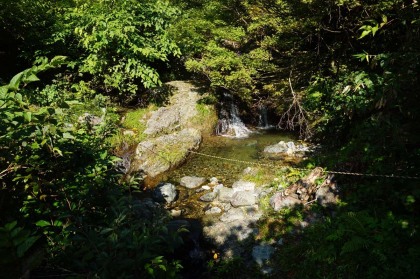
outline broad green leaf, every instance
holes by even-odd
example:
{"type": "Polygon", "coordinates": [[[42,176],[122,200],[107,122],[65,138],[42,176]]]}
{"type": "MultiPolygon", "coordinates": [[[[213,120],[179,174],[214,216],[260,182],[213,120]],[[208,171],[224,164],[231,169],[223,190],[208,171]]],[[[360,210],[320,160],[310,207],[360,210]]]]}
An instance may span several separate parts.
{"type": "Polygon", "coordinates": [[[25,121],[29,122],[27,123],[31,122],[32,118],[32,113],[28,111],[24,112],[23,113],[23,114],[25,121]]]}
{"type": "Polygon", "coordinates": [[[358,39],[361,39],[366,36],[370,34],[371,32],[371,30],[366,30],[364,31],[363,31],[361,35],[358,39]]]}
{"type": "Polygon", "coordinates": [[[65,63],[67,58],[66,56],[55,56],[55,57],[51,59],[50,64],[53,66],[57,66],[61,65],[65,63]]]}
{"type": "Polygon", "coordinates": [[[22,77],[24,73],[25,72],[21,72],[17,74],[11,79],[11,80],[9,84],[9,88],[13,90],[17,90],[21,81],[22,77]]]}
{"type": "Polygon", "coordinates": [[[37,226],[40,227],[50,226],[51,224],[51,223],[45,220],[40,220],[34,224],[37,226]]]}
{"type": "Polygon", "coordinates": [[[34,74],[32,74],[27,77],[25,77],[24,82],[28,83],[29,82],[33,82],[41,80],[34,74]]]}

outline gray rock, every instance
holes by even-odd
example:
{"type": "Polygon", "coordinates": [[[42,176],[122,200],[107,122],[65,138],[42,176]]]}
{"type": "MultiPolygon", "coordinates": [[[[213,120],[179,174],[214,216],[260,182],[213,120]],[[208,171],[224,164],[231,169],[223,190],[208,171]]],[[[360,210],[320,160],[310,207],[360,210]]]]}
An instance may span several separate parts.
{"type": "Polygon", "coordinates": [[[234,193],[231,200],[231,205],[234,207],[248,206],[253,205],[256,203],[256,199],[254,193],[255,192],[245,191],[240,191],[234,193]]]}
{"type": "Polygon", "coordinates": [[[202,185],[206,182],[206,179],[202,177],[190,176],[184,176],[186,177],[182,177],[180,181],[180,185],[190,189],[196,188],[202,185]]]}
{"type": "Polygon", "coordinates": [[[148,135],[152,135],[162,133],[166,133],[171,132],[179,128],[180,128],[180,112],[178,107],[162,107],[155,111],[147,122],[147,127],[144,133],[148,135]]]}
{"type": "Polygon", "coordinates": [[[258,265],[262,266],[266,261],[270,260],[271,257],[274,252],[275,249],[271,246],[266,244],[260,244],[262,245],[254,246],[252,252],[252,256],[254,260],[258,265]]]}
{"type": "Polygon", "coordinates": [[[211,179],[210,177],[210,181],[209,185],[214,186],[218,185],[218,179],[216,177],[212,177],[211,179]]]}
{"type": "Polygon", "coordinates": [[[211,193],[207,193],[200,197],[200,200],[206,202],[210,202],[214,200],[217,196],[217,193],[213,192],[209,192],[211,193]]]}
{"type": "Polygon", "coordinates": [[[175,200],[177,195],[176,189],[174,185],[170,183],[159,183],[154,190],[152,194],[153,199],[158,202],[164,202],[169,203],[175,200]]]}
{"type": "Polygon", "coordinates": [[[209,190],[212,188],[210,186],[206,185],[205,185],[201,187],[203,190],[209,190]]]}
{"type": "Polygon", "coordinates": [[[280,192],[277,192],[272,196],[270,200],[270,204],[273,208],[276,212],[277,211],[285,207],[292,207],[296,205],[302,204],[302,201],[294,197],[290,196],[282,196],[284,195],[280,192]]]}
{"type": "Polygon", "coordinates": [[[196,88],[192,84],[181,81],[173,81],[164,85],[170,87],[174,93],[170,98],[167,107],[160,108],[154,112],[147,122],[146,127],[145,134],[150,135],[166,134],[189,127],[191,127],[191,119],[197,115],[198,113],[196,106],[197,102],[201,97],[196,88]]]}
{"type": "Polygon", "coordinates": [[[221,223],[222,222],[227,223],[240,220],[240,221],[244,220],[247,217],[245,213],[242,209],[238,208],[233,208],[223,214],[220,218],[221,223]]]}
{"type": "Polygon", "coordinates": [[[223,210],[218,207],[211,207],[209,210],[205,211],[205,215],[207,215],[220,214],[222,211],[223,210]]]}
{"type": "Polygon", "coordinates": [[[197,149],[201,141],[201,132],[195,129],[189,128],[176,133],[159,137],[141,142],[137,147],[134,157],[131,164],[131,172],[140,171],[144,172],[148,176],[154,177],[178,165],[184,161],[189,153],[190,152],[187,151],[197,149]]]}
{"type": "Polygon", "coordinates": [[[218,193],[219,193],[219,190],[223,188],[224,188],[223,184],[219,184],[215,186],[213,190],[213,192],[218,193]]]}
{"type": "Polygon", "coordinates": [[[256,229],[252,228],[248,222],[244,221],[236,221],[228,223],[218,222],[211,225],[203,228],[203,232],[204,236],[214,244],[220,247],[225,247],[232,246],[233,243],[242,241],[254,235],[258,232],[256,229]]]}
{"type": "Polygon", "coordinates": [[[229,203],[230,203],[231,199],[232,199],[233,193],[234,193],[232,188],[223,187],[221,188],[220,188],[218,192],[219,192],[218,199],[220,202],[229,203]]]}
{"type": "Polygon", "coordinates": [[[240,180],[233,183],[232,188],[234,192],[243,191],[254,191],[255,187],[255,183],[247,181],[240,180]]]}
{"type": "Polygon", "coordinates": [[[304,152],[307,152],[311,150],[306,146],[302,144],[300,144],[296,145],[293,141],[288,142],[280,141],[280,142],[274,145],[269,146],[265,147],[263,152],[270,155],[280,155],[282,154],[290,156],[295,156],[297,155],[302,156],[304,152]]]}
{"type": "Polygon", "coordinates": [[[337,203],[337,198],[334,192],[330,187],[326,186],[327,187],[323,186],[325,187],[321,187],[316,191],[316,195],[315,197],[318,203],[323,206],[329,206],[333,205],[337,203]]]}

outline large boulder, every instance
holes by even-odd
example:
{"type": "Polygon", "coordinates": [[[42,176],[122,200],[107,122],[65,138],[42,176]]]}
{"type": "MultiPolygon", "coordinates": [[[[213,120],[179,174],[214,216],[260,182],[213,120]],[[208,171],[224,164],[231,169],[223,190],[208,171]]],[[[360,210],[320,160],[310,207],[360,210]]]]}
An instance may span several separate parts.
{"type": "Polygon", "coordinates": [[[201,141],[201,133],[197,129],[187,128],[179,132],[162,136],[141,142],[137,147],[134,157],[131,164],[131,171],[140,171],[151,177],[154,177],[182,163],[186,158],[190,151],[198,148],[201,141]]]}
{"type": "Polygon", "coordinates": [[[167,91],[175,91],[176,93],[170,97],[168,106],[159,108],[157,111],[153,112],[146,124],[146,128],[144,132],[147,135],[159,135],[171,133],[191,126],[192,119],[197,116],[198,112],[196,106],[197,102],[201,97],[197,90],[191,83],[180,81],[173,81],[166,84],[167,91]]]}
{"type": "Polygon", "coordinates": [[[143,132],[147,135],[151,135],[171,132],[180,128],[180,109],[177,107],[160,107],[157,111],[153,112],[151,117],[147,122],[147,129],[143,132]]]}

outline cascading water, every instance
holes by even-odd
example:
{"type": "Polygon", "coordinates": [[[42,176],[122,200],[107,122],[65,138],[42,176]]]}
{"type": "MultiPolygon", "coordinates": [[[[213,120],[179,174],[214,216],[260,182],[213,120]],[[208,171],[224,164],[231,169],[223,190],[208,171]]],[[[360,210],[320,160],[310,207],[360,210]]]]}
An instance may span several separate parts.
{"type": "Polygon", "coordinates": [[[237,106],[232,102],[230,106],[230,110],[229,114],[226,110],[222,109],[220,113],[221,116],[218,122],[216,129],[216,134],[218,135],[237,138],[245,138],[249,136],[252,132],[251,130],[247,128],[240,118],[239,115],[237,106]]]}
{"type": "Polygon", "coordinates": [[[274,128],[274,126],[269,124],[268,119],[268,114],[267,109],[265,106],[261,106],[259,110],[259,122],[257,128],[262,129],[270,129],[274,128]]]}

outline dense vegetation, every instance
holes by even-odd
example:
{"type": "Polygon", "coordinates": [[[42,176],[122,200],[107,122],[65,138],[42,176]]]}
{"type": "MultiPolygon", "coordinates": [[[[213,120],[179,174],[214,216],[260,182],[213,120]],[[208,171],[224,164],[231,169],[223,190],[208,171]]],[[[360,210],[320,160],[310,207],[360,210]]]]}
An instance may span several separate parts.
{"type": "MultiPolygon", "coordinates": [[[[133,104],[146,106],[158,97],[151,88],[161,85],[163,81],[176,78],[195,78],[207,84],[217,98],[228,92],[250,110],[249,118],[264,105],[278,117],[279,127],[296,130],[304,138],[322,142],[329,149],[310,163],[340,170],[418,176],[420,164],[419,94],[420,90],[420,8],[415,0],[356,1],[352,0],[275,0],[145,1],[93,0],[55,1],[1,0],[0,5],[0,84],[0,260],[1,272],[12,278],[34,269],[61,271],[70,276],[99,277],[176,277],[181,266],[171,255],[181,239],[165,230],[165,213],[151,218],[139,218],[141,211],[130,193],[138,184],[137,180],[124,181],[114,167],[118,159],[112,155],[108,139],[113,135],[118,118],[115,106],[133,104]]],[[[420,192],[417,180],[369,178],[348,179],[340,177],[342,202],[326,222],[312,226],[280,253],[278,260],[284,277],[353,278],[357,277],[416,278],[420,276],[419,202],[420,192]]]]}

